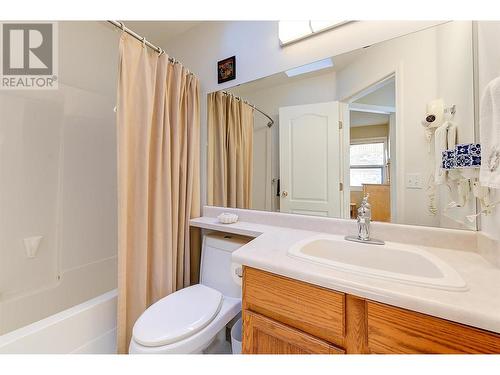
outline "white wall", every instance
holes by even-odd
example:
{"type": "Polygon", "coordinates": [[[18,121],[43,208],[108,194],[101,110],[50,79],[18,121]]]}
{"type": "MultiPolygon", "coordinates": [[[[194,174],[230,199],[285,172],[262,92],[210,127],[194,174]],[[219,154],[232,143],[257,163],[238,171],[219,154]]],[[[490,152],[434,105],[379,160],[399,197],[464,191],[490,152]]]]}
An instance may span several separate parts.
{"type": "MultiPolygon", "coordinates": [[[[0,324],[2,320],[2,301],[15,299],[57,286],[64,281],[66,275],[91,263],[108,262],[116,256],[116,144],[114,111],[116,91],[118,40],[119,34],[104,22],[59,22],[59,89],[38,91],[0,91],[0,242],[0,324]],[[37,257],[26,258],[23,242],[25,236],[43,235],[37,257]]],[[[77,289],[70,293],[70,301],[80,295],[77,289]]],[[[78,286],[85,288],[85,280],[79,280],[78,286]]],[[[90,298],[87,293],[81,293],[82,298],[90,298]]],[[[106,290],[116,287],[108,285],[106,290]]]]}
{"type": "MultiPolygon", "coordinates": [[[[498,47],[498,37],[500,34],[500,21],[480,21],[478,24],[478,93],[480,98],[487,84],[493,79],[500,76],[500,50],[498,47]]],[[[494,211],[492,215],[482,216],[481,221],[481,230],[489,236],[500,241],[500,205],[494,211]]],[[[500,199],[500,189],[492,189],[492,200],[496,201],[500,199]]]]}
{"type": "Polygon", "coordinates": [[[168,43],[164,46],[168,53],[180,60],[200,78],[201,84],[202,125],[201,142],[203,146],[201,154],[202,203],[206,203],[206,97],[208,93],[267,76],[307,63],[343,53],[441,23],[434,21],[365,21],[355,22],[285,47],[281,48],[278,41],[278,21],[231,21],[229,22],[207,22],[193,28],[168,43]],[[216,61],[236,54],[237,66],[237,79],[220,85],[217,84],[216,61]]]}

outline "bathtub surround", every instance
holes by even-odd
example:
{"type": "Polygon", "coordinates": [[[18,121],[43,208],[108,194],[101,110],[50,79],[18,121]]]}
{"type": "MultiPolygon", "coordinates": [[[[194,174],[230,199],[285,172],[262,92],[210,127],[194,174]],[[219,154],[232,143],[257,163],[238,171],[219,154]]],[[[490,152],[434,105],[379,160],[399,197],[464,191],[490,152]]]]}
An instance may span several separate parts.
{"type": "Polygon", "coordinates": [[[191,256],[189,218],[199,216],[200,207],[199,180],[199,131],[200,127],[199,110],[199,80],[179,63],[171,63],[165,53],[160,54],[123,32],[120,43],[120,56],[117,113],[118,139],[118,297],[118,353],[126,353],[135,321],[147,307],[161,298],[190,284],[190,270],[191,256]]]}
{"type": "Polygon", "coordinates": [[[55,90],[9,90],[0,93],[0,248],[0,340],[10,332],[58,313],[116,288],[117,208],[116,195],[116,129],[114,107],[116,103],[116,83],[119,33],[103,22],[66,22],[58,22],[59,42],[59,88],[55,90]],[[28,256],[23,238],[44,236],[33,258],[28,256]]]}
{"type": "Polygon", "coordinates": [[[211,136],[208,139],[208,205],[243,208],[252,208],[253,145],[254,109],[246,103],[231,95],[227,95],[221,92],[216,92],[208,95],[208,131],[211,136]]]}

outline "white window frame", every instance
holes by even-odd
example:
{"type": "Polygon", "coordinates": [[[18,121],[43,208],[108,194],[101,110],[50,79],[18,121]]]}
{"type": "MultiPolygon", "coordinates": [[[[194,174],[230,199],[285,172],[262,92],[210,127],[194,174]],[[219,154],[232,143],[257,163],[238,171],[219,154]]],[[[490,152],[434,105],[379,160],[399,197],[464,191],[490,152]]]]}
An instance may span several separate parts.
{"type": "MultiPolygon", "coordinates": [[[[381,169],[382,180],[382,184],[385,183],[387,176],[386,170],[387,164],[387,160],[389,159],[388,150],[388,137],[371,137],[369,138],[361,138],[351,139],[349,146],[354,145],[366,144],[377,143],[383,143],[384,154],[383,157],[383,164],[379,165],[361,165],[353,166],[349,164],[349,174],[351,169],[374,169],[378,168],[381,169]]],[[[351,191],[362,191],[363,187],[361,186],[350,186],[351,191]]]]}

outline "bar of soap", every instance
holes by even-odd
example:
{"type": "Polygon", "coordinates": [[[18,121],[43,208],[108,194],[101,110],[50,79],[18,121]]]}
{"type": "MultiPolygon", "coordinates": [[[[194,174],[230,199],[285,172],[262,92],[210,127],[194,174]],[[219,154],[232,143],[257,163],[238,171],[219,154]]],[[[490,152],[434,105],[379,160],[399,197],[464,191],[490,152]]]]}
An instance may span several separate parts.
{"type": "Polygon", "coordinates": [[[227,224],[236,223],[238,220],[238,216],[235,214],[227,213],[223,213],[218,216],[219,223],[227,224]]]}

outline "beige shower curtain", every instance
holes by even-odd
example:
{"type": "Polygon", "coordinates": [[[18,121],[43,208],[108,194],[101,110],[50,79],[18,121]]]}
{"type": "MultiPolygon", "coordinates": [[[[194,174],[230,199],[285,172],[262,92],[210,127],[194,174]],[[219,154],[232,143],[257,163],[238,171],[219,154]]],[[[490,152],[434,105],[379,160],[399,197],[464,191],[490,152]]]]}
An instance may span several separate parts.
{"type": "Polygon", "coordinates": [[[207,183],[208,195],[208,205],[242,208],[251,208],[252,202],[253,145],[253,108],[249,105],[234,97],[220,92],[215,92],[208,95],[208,179],[207,183]]]}
{"type": "Polygon", "coordinates": [[[190,271],[191,261],[197,261],[198,255],[190,252],[189,219],[200,215],[199,190],[199,94],[198,80],[180,64],[169,63],[167,54],[160,55],[123,32],[120,42],[120,56],[117,111],[118,143],[118,352],[127,353],[133,325],[142,312],[155,301],[190,284],[190,271]]]}

